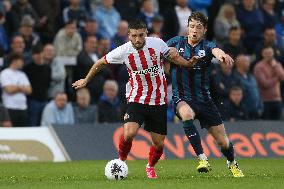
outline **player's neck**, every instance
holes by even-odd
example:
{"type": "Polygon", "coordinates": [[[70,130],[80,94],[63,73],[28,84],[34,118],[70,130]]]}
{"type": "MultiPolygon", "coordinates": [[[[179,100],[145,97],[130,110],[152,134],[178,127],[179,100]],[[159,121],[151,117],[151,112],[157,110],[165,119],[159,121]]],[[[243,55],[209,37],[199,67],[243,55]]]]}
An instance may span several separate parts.
{"type": "Polygon", "coordinates": [[[198,40],[199,41],[194,41],[189,38],[188,39],[188,44],[192,46],[193,47],[198,45],[202,39],[198,40]]]}

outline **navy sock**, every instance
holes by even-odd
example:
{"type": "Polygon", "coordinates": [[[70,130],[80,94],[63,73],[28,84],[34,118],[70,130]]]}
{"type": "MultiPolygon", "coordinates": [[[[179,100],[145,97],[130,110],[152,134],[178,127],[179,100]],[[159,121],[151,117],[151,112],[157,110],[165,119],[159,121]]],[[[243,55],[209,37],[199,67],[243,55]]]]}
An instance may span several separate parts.
{"type": "Polygon", "coordinates": [[[197,156],[201,154],[203,154],[203,148],[202,148],[200,136],[194,124],[192,118],[191,120],[187,120],[183,122],[183,125],[184,131],[194,150],[197,156]]]}
{"type": "Polygon", "coordinates": [[[225,157],[226,157],[228,161],[233,162],[235,158],[234,157],[234,150],[233,145],[230,141],[229,146],[227,149],[221,149],[221,151],[225,157]]]}

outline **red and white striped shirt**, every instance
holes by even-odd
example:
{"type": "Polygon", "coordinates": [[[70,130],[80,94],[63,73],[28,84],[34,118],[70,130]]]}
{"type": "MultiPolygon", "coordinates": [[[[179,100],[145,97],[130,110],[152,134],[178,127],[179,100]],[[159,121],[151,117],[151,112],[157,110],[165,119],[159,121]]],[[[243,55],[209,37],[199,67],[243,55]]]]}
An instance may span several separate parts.
{"type": "Polygon", "coordinates": [[[129,79],[126,85],[126,97],[128,102],[134,102],[143,104],[154,105],[161,105],[166,104],[167,100],[167,85],[162,63],[162,56],[166,57],[169,53],[169,48],[166,43],[162,40],[158,38],[150,37],[146,37],[146,42],[142,50],[137,50],[135,49],[130,41],[118,47],[110,52],[105,56],[105,60],[109,63],[114,64],[126,64],[129,75],[129,79]]]}

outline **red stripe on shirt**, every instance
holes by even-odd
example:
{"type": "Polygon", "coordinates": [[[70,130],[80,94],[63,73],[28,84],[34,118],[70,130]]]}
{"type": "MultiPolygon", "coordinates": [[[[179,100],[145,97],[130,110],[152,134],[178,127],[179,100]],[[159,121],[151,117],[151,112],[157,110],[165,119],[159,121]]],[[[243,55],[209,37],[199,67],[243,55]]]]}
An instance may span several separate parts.
{"type": "MultiPolygon", "coordinates": [[[[145,99],[144,104],[149,104],[151,97],[151,95],[153,91],[153,86],[150,75],[148,72],[146,75],[145,73],[145,77],[147,84],[148,88],[147,93],[147,95],[145,99]]],[[[145,54],[143,50],[139,50],[141,51],[138,51],[139,56],[142,66],[143,70],[147,69],[148,67],[147,61],[145,57],[145,54]]]]}
{"type": "Polygon", "coordinates": [[[127,97],[128,102],[129,100],[132,95],[133,91],[133,87],[134,83],[133,82],[133,78],[131,70],[128,68],[127,68],[129,75],[129,80],[128,81],[130,82],[131,90],[128,96],[127,97]]]}
{"type": "MultiPolygon", "coordinates": [[[[160,75],[159,73],[156,77],[155,75],[155,79],[157,84],[156,96],[155,101],[155,105],[159,105],[161,100],[161,93],[160,89],[161,83],[160,75]]],[[[152,48],[150,48],[148,49],[151,57],[155,57],[156,58],[152,58],[153,62],[154,65],[158,65],[159,66],[157,61],[157,57],[155,53],[155,50],[152,48]]],[[[161,70],[161,67],[160,68],[161,70]]]]}
{"type": "MultiPolygon", "coordinates": [[[[143,87],[141,78],[138,74],[136,75],[135,75],[137,83],[138,83],[138,87],[136,97],[135,95],[134,102],[140,103],[139,102],[139,100],[142,95],[143,87]]],[[[133,54],[130,54],[128,57],[130,66],[131,66],[132,71],[136,71],[138,70],[136,64],[135,59],[133,54]]],[[[132,87],[131,85],[132,89],[134,88],[133,84],[132,87]]],[[[134,78],[133,74],[132,77],[134,78]]],[[[128,97],[131,98],[131,97],[132,96],[128,97]]]]}

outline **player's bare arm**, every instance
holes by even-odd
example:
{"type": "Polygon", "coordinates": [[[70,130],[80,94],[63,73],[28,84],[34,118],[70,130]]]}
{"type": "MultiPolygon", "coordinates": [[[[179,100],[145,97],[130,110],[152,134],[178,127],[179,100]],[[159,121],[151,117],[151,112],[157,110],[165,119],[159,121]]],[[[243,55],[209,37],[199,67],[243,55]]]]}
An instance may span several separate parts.
{"type": "Polygon", "coordinates": [[[199,58],[198,56],[194,56],[189,60],[187,60],[180,56],[176,48],[172,47],[170,47],[169,56],[168,54],[167,60],[175,64],[186,67],[192,67],[198,62],[199,58]]]}
{"type": "Polygon", "coordinates": [[[98,60],[92,67],[85,78],[83,79],[78,80],[72,84],[72,87],[76,89],[79,89],[85,87],[90,80],[103,68],[105,64],[107,64],[106,60],[103,58],[102,58],[98,60]]]}
{"type": "Polygon", "coordinates": [[[233,65],[234,61],[231,57],[222,50],[219,48],[214,48],[213,50],[212,48],[212,53],[221,63],[225,63],[226,65],[231,66],[233,65]]]}

